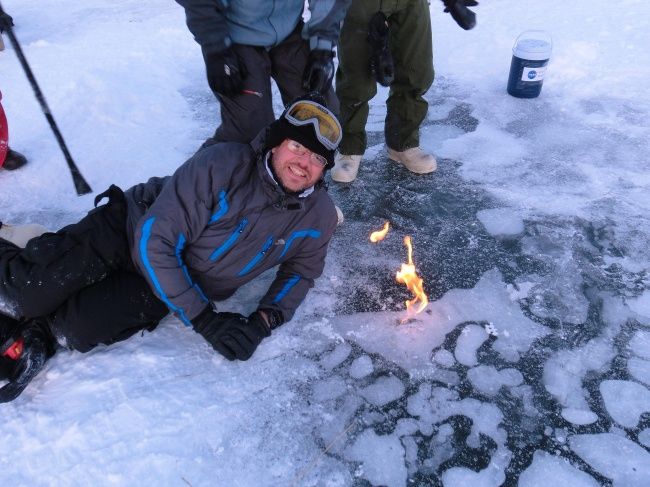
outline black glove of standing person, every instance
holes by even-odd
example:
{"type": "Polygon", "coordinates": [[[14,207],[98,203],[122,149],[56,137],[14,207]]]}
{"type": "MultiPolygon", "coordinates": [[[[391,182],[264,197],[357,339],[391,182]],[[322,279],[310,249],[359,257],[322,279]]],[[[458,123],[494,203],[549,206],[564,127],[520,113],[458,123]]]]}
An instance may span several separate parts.
{"type": "Polygon", "coordinates": [[[372,74],[378,83],[384,86],[390,86],[394,80],[395,71],[393,59],[390,51],[389,40],[389,29],[386,16],[382,12],[378,12],[371,17],[369,24],[368,42],[369,42],[372,50],[371,61],[371,68],[372,74]]]}
{"type": "Polygon", "coordinates": [[[0,33],[2,33],[9,28],[14,26],[14,25],[12,17],[5,13],[6,12],[1,12],[0,15],[0,33]]]}
{"type": "Polygon", "coordinates": [[[449,13],[459,26],[465,30],[471,30],[476,24],[476,17],[475,13],[466,7],[478,6],[478,2],[475,0],[442,0],[445,6],[444,12],[449,13]]]}
{"type": "Polygon", "coordinates": [[[207,53],[205,56],[206,70],[209,85],[213,92],[225,96],[232,96],[240,93],[243,85],[243,81],[247,74],[237,55],[232,48],[228,48],[222,51],[207,53]]]}
{"type": "Polygon", "coordinates": [[[263,319],[252,319],[254,313],[249,319],[238,313],[222,312],[216,312],[208,308],[192,320],[194,330],[206,339],[215,350],[229,360],[246,360],[250,358],[263,339],[271,334],[270,328],[263,319]]]}
{"type": "Polygon", "coordinates": [[[330,88],[334,73],[334,61],[333,63],[334,54],[331,50],[315,49],[310,52],[306,67],[303,73],[302,86],[303,90],[310,92],[316,92],[322,95],[330,88]]]}

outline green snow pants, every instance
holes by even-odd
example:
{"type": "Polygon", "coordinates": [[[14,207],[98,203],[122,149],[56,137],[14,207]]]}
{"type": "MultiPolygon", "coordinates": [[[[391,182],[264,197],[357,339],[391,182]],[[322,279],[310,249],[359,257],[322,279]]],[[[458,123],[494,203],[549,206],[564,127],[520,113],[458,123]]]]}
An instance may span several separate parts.
{"type": "Polygon", "coordinates": [[[339,64],[336,76],[336,92],[340,102],[340,118],[343,129],[343,138],[339,150],[342,154],[362,155],[365,151],[367,143],[365,128],[369,112],[369,102],[377,93],[377,84],[370,71],[371,48],[367,40],[369,21],[376,12],[381,11],[387,16],[390,32],[390,46],[395,66],[395,78],[389,93],[384,131],[387,146],[399,152],[419,145],[419,128],[427,113],[429,103],[422,97],[433,83],[434,73],[432,55],[432,38],[429,7],[427,0],[354,0],[346,15],[341,32],[338,50],[339,64]]]}

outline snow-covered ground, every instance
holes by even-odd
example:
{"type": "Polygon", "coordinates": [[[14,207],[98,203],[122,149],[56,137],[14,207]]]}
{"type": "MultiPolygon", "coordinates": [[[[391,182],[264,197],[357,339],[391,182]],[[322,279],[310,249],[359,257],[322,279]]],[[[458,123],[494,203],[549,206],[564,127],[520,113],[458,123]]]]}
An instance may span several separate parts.
{"type": "MultiPolygon", "coordinates": [[[[386,159],[382,133],[386,91],[382,89],[371,105],[369,147],[359,177],[351,186],[331,185],[331,193],[347,216],[332,242],[325,273],[292,322],[275,331],[248,362],[230,363],[215,354],[197,334],[168,318],[155,331],[87,354],[59,352],[16,402],[0,406],[0,485],[383,486],[650,486],[650,107],[650,3],[640,0],[490,0],[477,7],[478,27],[464,32],[431,0],[437,80],[427,95],[431,110],[422,131],[422,145],[437,154],[440,170],[426,177],[409,174],[386,159]],[[544,29],[553,35],[553,53],[540,98],[517,100],[505,93],[512,43],[527,29],[544,29]],[[416,320],[401,324],[407,292],[393,278],[406,256],[401,237],[413,236],[415,263],[432,303],[416,320]],[[384,242],[372,245],[366,237],[389,219],[394,227],[384,242]]],[[[151,176],[170,174],[218,125],[218,107],[207,87],[200,52],[186,28],[181,6],[164,0],[3,0],[2,5],[15,19],[17,35],[78,166],[96,193],[114,183],[126,188],[151,176]]],[[[32,159],[22,171],[0,171],[0,221],[39,223],[54,229],[76,220],[91,207],[93,195],[77,198],[64,161],[10,45],[0,56],[0,88],[10,124],[11,145],[32,159]]],[[[270,281],[266,275],[219,307],[249,313],[270,281]]]]}

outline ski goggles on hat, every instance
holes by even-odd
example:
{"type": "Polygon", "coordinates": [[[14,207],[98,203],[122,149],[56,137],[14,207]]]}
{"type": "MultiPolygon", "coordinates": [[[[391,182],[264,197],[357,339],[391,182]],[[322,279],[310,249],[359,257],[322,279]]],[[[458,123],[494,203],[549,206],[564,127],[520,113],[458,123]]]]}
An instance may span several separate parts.
{"type": "Polygon", "coordinates": [[[342,138],[342,131],[341,126],[335,115],[329,110],[318,103],[308,100],[302,100],[294,103],[285,111],[284,118],[289,122],[295,126],[313,125],[318,141],[324,146],[330,150],[335,150],[338,146],[342,138]]]}

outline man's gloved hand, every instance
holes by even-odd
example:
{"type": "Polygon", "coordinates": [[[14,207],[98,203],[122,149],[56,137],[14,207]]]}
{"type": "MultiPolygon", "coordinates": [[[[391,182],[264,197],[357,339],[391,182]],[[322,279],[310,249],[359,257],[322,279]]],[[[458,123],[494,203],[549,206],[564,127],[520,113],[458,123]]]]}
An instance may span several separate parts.
{"type": "Polygon", "coordinates": [[[271,333],[270,328],[262,318],[252,319],[254,313],[248,319],[239,313],[221,312],[215,312],[208,308],[192,320],[194,329],[209,342],[215,350],[229,360],[246,360],[250,358],[261,341],[271,333]]]}
{"type": "Polygon", "coordinates": [[[444,12],[449,13],[459,26],[460,26],[465,30],[469,30],[476,26],[476,17],[475,13],[467,8],[468,7],[478,6],[478,2],[475,0],[442,0],[445,6],[444,12]]]}
{"type": "Polygon", "coordinates": [[[369,27],[368,42],[370,43],[372,51],[371,60],[371,70],[373,75],[377,82],[383,86],[389,86],[393,83],[395,74],[393,58],[390,51],[389,40],[389,29],[386,16],[381,12],[377,12],[372,17],[369,23],[369,27]]]}
{"type": "Polygon", "coordinates": [[[9,28],[14,26],[13,20],[11,16],[10,16],[4,12],[0,13],[0,33],[2,33],[9,28]]]}
{"type": "Polygon", "coordinates": [[[334,54],[331,50],[319,49],[315,49],[310,52],[307,64],[303,73],[302,86],[305,91],[310,92],[317,92],[322,95],[330,88],[334,74],[334,64],[333,60],[334,54]]]}
{"type": "Polygon", "coordinates": [[[206,70],[209,85],[213,92],[225,96],[232,96],[240,93],[243,86],[243,81],[247,74],[244,66],[241,64],[237,55],[231,47],[221,51],[209,53],[205,55],[206,70]]]}

